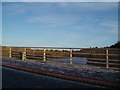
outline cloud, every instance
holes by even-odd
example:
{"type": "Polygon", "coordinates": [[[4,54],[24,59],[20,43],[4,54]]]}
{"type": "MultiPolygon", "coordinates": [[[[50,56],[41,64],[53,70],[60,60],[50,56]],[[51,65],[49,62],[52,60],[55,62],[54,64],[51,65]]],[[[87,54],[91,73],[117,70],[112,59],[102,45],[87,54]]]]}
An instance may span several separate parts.
{"type": "Polygon", "coordinates": [[[95,11],[102,10],[109,10],[115,8],[119,7],[118,6],[117,4],[119,3],[105,2],[100,3],[94,2],[92,3],[88,2],[84,3],[86,2],[76,3],[69,3],[65,2],[63,3],[59,3],[59,6],[65,8],[63,9],[72,10],[78,10],[76,11],[83,10],[90,10],[88,11],[93,10],[97,10],[95,11]]]}
{"type": "MultiPolygon", "coordinates": [[[[57,17],[53,16],[35,16],[27,18],[26,21],[29,23],[36,23],[43,24],[47,24],[47,27],[51,27],[62,26],[71,25],[75,23],[76,21],[80,19],[80,17],[68,16],[63,16],[65,15],[61,16],[63,15],[59,16],[55,16],[57,17]]],[[[44,27],[44,26],[43,25],[43,27],[44,27]]]]}
{"type": "Polygon", "coordinates": [[[28,7],[23,4],[13,3],[4,3],[2,4],[3,14],[6,12],[6,14],[4,15],[11,16],[12,16],[20,14],[24,14],[27,10],[26,7],[28,7]]]}
{"type": "Polygon", "coordinates": [[[54,11],[54,13],[59,12],[57,13],[61,13],[57,10],[62,9],[62,13],[63,12],[66,14],[70,14],[74,15],[73,10],[77,16],[76,12],[77,13],[78,12],[82,12],[95,11],[99,12],[101,9],[101,11],[104,10],[110,10],[114,8],[117,8],[118,4],[117,6],[118,3],[94,3],[96,2],[92,3],[73,3],[75,2],[71,3],[64,2],[60,3],[61,2],[55,3],[34,3],[36,2],[30,3],[25,2],[23,3],[3,3],[3,10],[7,12],[6,16],[7,15],[14,15],[28,13],[30,10],[32,14],[33,13],[41,14],[39,13],[43,14],[42,13],[44,14],[51,11],[51,12],[54,11]],[[37,11],[40,10],[40,12],[37,11]]]}
{"type": "Polygon", "coordinates": [[[110,22],[104,22],[100,24],[101,26],[106,27],[108,33],[111,34],[118,35],[118,22],[112,21],[108,21],[110,22]]]}
{"type": "Polygon", "coordinates": [[[117,28],[118,26],[117,22],[112,22],[114,21],[110,22],[105,22],[101,23],[101,25],[106,27],[113,28],[117,28]]]}
{"type": "Polygon", "coordinates": [[[32,3],[26,2],[18,3],[20,2],[16,3],[18,2],[9,3],[7,2],[2,4],[3,10],[4,11],[6,11],[9,15],[9,13],[12,14],[16,14],[14,15],[19,14],[23,14],[27,12],[32,12],[30,13],[37,12],[38,12],[39,9],[47,9],[45,8],[50,7],[50,3],[45,3],[47,4],[43,3],[45,4],[41,3],[34,2],[32,3]]]}
{"type": "MultiPolygon", "coordinates": [[[[5,1],[2,5],[3,9],[3,11],[6,11],[8,16],[10,15],[14,15],[27,13],[32,12],[30,13],[35,13],[47,12],[49,11],[45,9],[50,9],[54,6],[51,5],[55,3],[50,4],[52,3],[44,3],[38,2],[40,3],[36,2],[32,2],[32,3],[27,2],[17,3],[18,2],[8,3],[9,2],[5,3],[5,1]],[[38,11],[38,10],[42,10],[39,12],[38,11]]],[[[56,8],[55,5],[54,8],[56,8]]]]}
{"type": "MultiPolygon", "coordinates": [[[[117,3],[3,3],[4,15],[8,15],[8,16],[3,18],[7,20],[6,21],[10,23],[15,23],[15,25],[13,24],[8,24],[18,28],[22,28],[21,31],[22,32],[28,31],[32,34],[27,36],[29,37],[28,38],[33,40],[31,42],[35,41],[40,43],[34,45],[49,45],[54,46],[65,44],[69,46],[80,45],[80,41],[82,44],[84,41],[84,45],[90,45],[90,43],[94,43],[95,44],[100,42],[105,41],[112,39],[112,40],[116,37],[117,31],[117,23],[112,21],[113,18],[113,20],[115,19],[112,15],[103,10],[109,10],[113,11],[113,9],[117,7],[117,3]],[[8,13],[14,14],[15,12],[16,17],[9,17],[8,13]],[[14,20],[17,17],[17,20],[15,20],[16,21],[20,21],[24,23],[23,24],[15,22],[14,20]],[[14,19],[11,21],[8,18],[14,19]],[[23,25],[23,27],[19,27],[21,26],[19,24],[23,25]],[[106,16],[109,14],[111,16],[106,16]],[[33,36],[35,36],[31,38],[31,35],[33,36]],[[89,44],[86,42],[87,40],[89,43],[89,44]],[[105,15],[103,13],[106,12],[105,15]],[[18,27],[16,26],[17,23],[18,27]],[[24,28],[27,27],[28,29],[24,28]],[[93,12],[90,11],[92,10],[93,12]],[[101,11],[100,13],[98,12],[101,11]],[[6,12],[5,10],[6,8],[6,12]],[[110,20],[111,18],[111,22],[110,20]]],[[[10,42],[7,44],[11,44],[11,45],[17,42],[19,46],[23,44],[18,42],[18,41],[13,41],[15,42],[10,42]]],[[[18,34],[17,30],[21,30],[19,29],[15,30],[18,34]]],[[[25,42],[28,43],[30,42],[25,42]]]]}

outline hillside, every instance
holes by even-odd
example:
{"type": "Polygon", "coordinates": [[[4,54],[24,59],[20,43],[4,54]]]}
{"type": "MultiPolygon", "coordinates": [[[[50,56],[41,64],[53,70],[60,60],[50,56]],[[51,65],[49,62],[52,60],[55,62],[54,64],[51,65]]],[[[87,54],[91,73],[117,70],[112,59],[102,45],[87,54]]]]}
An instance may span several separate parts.
{"type": "Polygon", "coordinates": [[[115,44],[110,46],[110,48],[120,48],[120,41],[115,44]]]}

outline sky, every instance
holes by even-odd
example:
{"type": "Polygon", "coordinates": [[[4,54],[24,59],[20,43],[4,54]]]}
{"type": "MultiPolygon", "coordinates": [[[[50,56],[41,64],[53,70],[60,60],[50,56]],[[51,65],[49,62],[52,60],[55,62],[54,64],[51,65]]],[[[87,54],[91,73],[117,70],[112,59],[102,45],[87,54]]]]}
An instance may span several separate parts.
{"type": "Polygon", "coordinates": [[[2,0],[2,2],[118,2],[120,0],[2,0]]]}
{"type": "Polygon", "coordinates": [[[2,45],[2,3],[0,1],[0,45],[2,45]]]}
{"type": "Polygon", "coordinates": [[[116,2],[3,2],[2,5],[2,45],[7,46],[21,46],[42,47],[76,47],[80,48],[87,47],[102,47],[109,46],[116,43],[118,40],[118,3],[116,2]]]}

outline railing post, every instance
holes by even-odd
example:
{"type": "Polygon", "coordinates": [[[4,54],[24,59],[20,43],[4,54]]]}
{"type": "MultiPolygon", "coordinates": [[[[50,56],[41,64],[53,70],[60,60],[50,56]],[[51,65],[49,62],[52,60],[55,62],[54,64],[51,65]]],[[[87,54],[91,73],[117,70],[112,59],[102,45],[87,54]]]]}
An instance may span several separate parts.
{"type": "Polygon", "coordinates": [[[22,54],[22,60],[26,60],[26,48],[25,48],[22,54]]]}
{"type": "Polygon", "coordinates": [[[70,49],[70,64],[72,64],[72,49],[70,49]]]}
{"type": "Polygon", "coordinates": [[[46,49],[44,49],[43,58],[43,62],[46,63],[46,49]]]}
{"type": "Polygon", "coordinates": [[[26,47],[24,50],[24,60],[26,60],[26,55],[27,51],[26,53],[26,47]]]}
{"type": "Polygon", "coordinates": [[[12,57],[11,52],[11,47],[9,50],[9,57],[12,57]]]}
{"type": "Polygon", "coordinates": [[[106,49],[106,68],[109,68],[108,56],[108,49],[106,49]]]}

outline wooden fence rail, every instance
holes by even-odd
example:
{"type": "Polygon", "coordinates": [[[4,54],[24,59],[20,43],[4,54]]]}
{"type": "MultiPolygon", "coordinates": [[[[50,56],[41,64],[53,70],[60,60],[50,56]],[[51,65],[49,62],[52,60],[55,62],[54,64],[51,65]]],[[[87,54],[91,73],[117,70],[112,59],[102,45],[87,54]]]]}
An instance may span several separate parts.
{"type": "Polygon", "coordinates": [[[43,47],[34,48],[32,47],[33,48],[28,47],[30,48],[24,47],[2,47],[2,55],[3,57],[18,58],[24,60],[34,59],[35,60],[40,60],[42,59],[45,64],[50,58],[54,60],[54,59],[58,59],[58,60],[66,58],[69,58],[69,63],[72,64],[73,64],[74,59],[73,61],[73,59],[74,57],[79,58],[85,58],[89,61],[88,62],[87,64],[91,64],[92,62],[92,65],[99,64],[104,64],[106,68],[110,68],[110,67],[119,69],[120,67],[120,56],[119,58],[120,54],[120,49],[106,48],[99,48],[95,49],[87,48],[56,48],[56,47],[51,48],[45,47],[47,48],[43,47]],[[114,64],[113,65],[113,66],[110,65],[114,64]],[[10,55],[7,55],[8,54],[10,55]]]}

